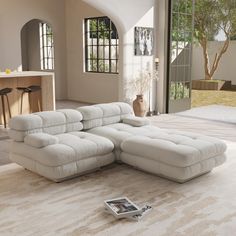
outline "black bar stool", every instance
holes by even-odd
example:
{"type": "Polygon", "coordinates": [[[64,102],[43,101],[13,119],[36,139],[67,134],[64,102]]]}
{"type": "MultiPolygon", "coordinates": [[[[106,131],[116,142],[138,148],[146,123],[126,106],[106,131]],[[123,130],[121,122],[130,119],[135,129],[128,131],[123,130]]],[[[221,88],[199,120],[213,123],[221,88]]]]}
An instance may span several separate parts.
{"type": "Polygon", "coordinates": [[[2,110],[4,121],[4,128],[6,128],[6,116],[5,105],[4,96],[6,97],[8,109],[10,119],[11,117],[11,111],[9,103],[8,94],[9,93],[11,93],[13,89],[11,88],[4,88],[0,90],[0,93],[2,105],[2,110]]]}
{"type": "MultiPolygon", "coordinates": [[[[21,105],[20,112],[22,115],[23,107],[23,102],[24,94],[27,93],[28,93],[29,97],[27,98],[29,98],[29,102],[30,112],[32,111],[31,102],[31,97],[30,95],[34,92],[40,91],[41,89],[42,88],[38,85],[31,85],[33,86],[25,87],[17,87],[17,90],[20,91],[21,91],[21,105]]],[[[38,111],[41,111],[40,101],[38,99],[38,111]]]]}

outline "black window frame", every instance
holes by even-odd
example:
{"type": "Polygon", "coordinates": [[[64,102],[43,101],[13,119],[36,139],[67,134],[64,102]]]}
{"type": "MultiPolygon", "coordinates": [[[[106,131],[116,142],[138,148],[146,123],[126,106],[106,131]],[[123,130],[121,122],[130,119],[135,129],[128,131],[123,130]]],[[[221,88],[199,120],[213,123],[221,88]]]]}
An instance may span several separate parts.
{"type": "Polygon", "coordinates": [[[119,74],[119,39],[118,32],[114,23],[106,16],[102,16],[98,17],[90,17],[84,19],[84,27],[85,49],[85,71],[91,73],[119,74]],[[108,30],[101,30],[101,27],[98,25],[103,23],[101,22],[105,22],[110,25],[108,30]],[[90,20],[96,21],[96,30],[90,30],[90,20]],[[109,33],[109,39],[105,38],[105,33],[109,33]],[[112,48],[114,46],[115,56],[112,55],[112,48]],[[89,55],[89,48],[92,49],[92,54],[89,55]],[[103,44],[99,44],[99,40],[103,40],[103,44]],[[108,57],[106,57],[106,47],[108,51],[108,57]],[[114,67],[112,67],[112,63],[116,63],[114,67]],[[91,34],[95,35],[95,37],[91,37],[91,34]],[[88,40],[90,38],[92,39],[89,43],[88,40]],[[106,44],[105,39],[108,39],[107,43],[106,44]],[[100,51],[102,48],[102,52],[100,56],[100,51]],[[104,36],[100,39],[101,34],[104,36]],[[97,42],[95,44],[93,39],[97,42]],[[101,68],[101,61],[103,69],[101,68]],[[95,53],[93,52],[95,48],[95,53]],[[107,64],[104,62],[108,62],[107,64]],[[108,66],[108,68],[105,67],[108,66]],[[115,39],[115,44],[114,42],[115,39]],[[115,66],[115,70],[114,69],[115,66]]]}
{"type": "Polygon", "coordinates": [[[55,61],[54,49],[54,45],[53,34],[51,26],[45,22],[40,22],[39,24],[40,48],[40,56],[41,70],[44,70],[53,71],[55,67],[54,59],[55,61]],[[51,38],[51,45],[49,42],[49,38],[51,38]],[[51,61],[51,67],[49,62],[49,61],[51,61]],[[51,51],[51,55],[50,53],[51,51]]]}

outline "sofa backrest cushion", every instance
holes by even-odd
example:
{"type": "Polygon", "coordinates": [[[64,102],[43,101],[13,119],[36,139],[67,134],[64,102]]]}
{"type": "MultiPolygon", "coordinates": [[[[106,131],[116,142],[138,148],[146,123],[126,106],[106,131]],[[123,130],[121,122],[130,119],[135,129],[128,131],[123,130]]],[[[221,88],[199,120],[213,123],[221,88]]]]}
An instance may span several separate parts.
{"type": "Polygon", "coordinates": [[[121,122],[122,119],[127,116],[133,114],[133,110],[131,106],[129,104],[121,102],[113,102],[115,103],[97,104],[99,105],[86,106],[77,108],[77,110],[81,112],[83,116],[83,120],[82,122],[85,130],[101,126],[117,123],[121,122]]]}
{"type": "Polygon", "coordinates": [[[10,129],[9,132],[9,136],[16,141],[24,141],[24,137],[29,134],[42,132],[54,135],[67,132],[78,131],[83,129],[83,125],[81,122],[82,118],[82,114],[78,111],[73,109],[63,109],[61,110],[40,112],[31,114],[23,115],[16,116],[9,120],[9,125],[10,129]]]}

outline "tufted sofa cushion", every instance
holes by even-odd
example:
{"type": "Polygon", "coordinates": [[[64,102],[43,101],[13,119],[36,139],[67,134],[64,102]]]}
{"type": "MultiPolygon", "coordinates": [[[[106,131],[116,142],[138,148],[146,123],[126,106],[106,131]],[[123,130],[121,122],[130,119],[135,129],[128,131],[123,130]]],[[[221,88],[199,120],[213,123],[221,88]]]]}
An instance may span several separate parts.
{"type": "Polygon", "coordinates": [[[193,139],[191,136],[185,135],[179,135],[175,133],[170,133],[166,132],[168,133],[163,134],[163,139],[159,136],[154,137],[150,135],[151,136],[136,136],[126,140],[121,144],[121,149],[125,152],[133,155],[140,156],[145,156],[145,158],[153,160],[170,165],[180,167],[185,167],[190,166],[197,163],[210,158],[216,156],[223,154],[227,147],[221,143],[217,144],[217,140],[209,138],[205,140],[205,136],[200,136],[193,139]]]}
{"type": "Polygon", "coordinates": [[[111,140],[117,148],[120,148],[124,152],[138,156],[142,156],[146,158],[162,162],[170,165],[182,167],[188,166],[201,161],[224,153],[226,149],[225,143],[215,138],[201,135],[195,133],[161,129],[157,127],[149,125],[141,127],[136,127],[126,124],[118,123],[120,124],[114,124],[103,127],[92,128],[89,132],[95,134],[105,137],[111,140]]]}
{"type": "Polygon", "coordinates": [[[61,109],[63,110],[51,111],[47,111],[24,115],[13,117],[9,122],[10,131],[9,129],[9,135],[13,140],[18,141],[24,141],[25,136],[29,134],[41,132],[54,135],[57,134],[74,131],[78,131],[83,129],[82,121],[82,115],[79,111],[71,109],[61,109]]]}
{"type": "Polygon", "coordinates": [[[111,141],[105,138],[101,137],[91,134],[83,132],[70,132],[56,135],[54,136],[58,139],[57,143],[40,148],[34,148],[31,144],[31,146],[26,143],[18,142],[14,142],[11,148],[11,152],[16,154],[21,155],[34,160],[45,166],[56,166],[65,165],[69,163],[88,158],[96,156],[101,156],[112,152],[114,146],[111,141]]]}
{"type": "Polygon", "coordinates": [[[133,111],[131,106],[125,103],[119,102],[115,102],[113,103],[105,104],[101,104],[90,106],[80,107],[76,109],[83,114],[83,126],[85,130],[87,130],[96,127],[103,126],[107,125],[121,122],[122,119],[127,116],[133,114],[133,111]]]}

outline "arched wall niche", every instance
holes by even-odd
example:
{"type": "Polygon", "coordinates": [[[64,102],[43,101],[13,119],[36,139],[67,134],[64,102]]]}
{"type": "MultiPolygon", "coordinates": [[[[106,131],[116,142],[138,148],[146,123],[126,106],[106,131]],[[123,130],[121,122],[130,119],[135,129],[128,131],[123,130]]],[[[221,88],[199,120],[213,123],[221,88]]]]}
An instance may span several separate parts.
{"type": "MultiPolygon", "coordinates": [[[[20,31],[21,45],[21,50],[22,70],[25,71],[35,71],[44,70],[44,69],[41,64],[41,58],[42,56],[40,50],[41,50],[40,39],[41,35],[40,34],[40,25],[41,23],[45,24],[49,27],[52,32],[52,42],[54,41],[54,37],[52,25],[47,21],[40,19],[32,19],[28,21],[27,21],[22,27],[20,31]]],[[[53,65],[55,64],[53,58],[53,65]]],[[[53,57],[54,59],[54,54],[53,57]]]]}

